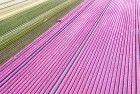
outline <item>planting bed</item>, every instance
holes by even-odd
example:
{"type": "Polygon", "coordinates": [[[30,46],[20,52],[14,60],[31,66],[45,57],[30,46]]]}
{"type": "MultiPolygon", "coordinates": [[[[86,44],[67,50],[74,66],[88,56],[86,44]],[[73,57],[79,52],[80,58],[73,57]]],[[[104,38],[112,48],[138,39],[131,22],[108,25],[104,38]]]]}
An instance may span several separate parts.
{"type": "Polygon", "coordinates": [[[25,48],[5,63],[0,66],[0,94],[25,94],[29,93],[34,94],[139,94],[140,90],[140,48],[139,50],[140,44],[139,40],[140,36],[140,32],[139,27],[140,21],[139,17],[140,5],[139,6],[140,1],[136,0],[84,0],[79,6],[66,15],[51,28],[46,32],[25,48]]]}
{"type": "MultiPolygon", "coordinates": [[[[28,20],[28,22],[24,23],[22,21],[18,21],[16,22],[16,21],[14,21],[14,19],[16,20],[18,17],[15,18],[12,18],[12,20],[9,18],[11,20],[10,23],[8,23],[9,20],[7,19],[6,21],[8,21],[5,23],[5,26],[6,26],[6,24],[9,25],[11,28],[14,28],[10,26],[11,21],[12,23],[15,22],[14,25],[19,24],[18,22],[21,22],[22,25],[19,26],[13,30],[11,30],[10,32],[8,32],[2,36],[0,37],[0,53],[1,55],[0,55],[0,63],[2,63],[5,62],[9,57],[13,56],[16,53],[21,49],[26,46],[27,44],[29,44],[30,42],[33,41],[36,37],[43,33],[42,32],[44,32],[47,29],[57,21],[57,19],[64,15],[64,14],[68,12],[72,7],[76,6],[79,3],[79,0],[69,0],[65,2],[62,2],[62,1],[64,1],[64,0],[59,0],[59,4],[61,1],[62,3],[55,7],[54,8],[50,9],[49,10],[45,12],[45,9],[44,10],[42,10],[42,12],[40,12],[41,10],[40,10],[42,7],[39,7],[40,5],[34,8],[36,8],[36,10],[34,9],[32,10],[31,13],[30,12],[29,13],[27,12],[27,13],[25,13],[26,15],[24,15],[24,16],[27,16],[27,18],[26,17],[23,17],[23,15],[22,14],[19,14],[19,17],[22,17],[26,19],[23,19],[25,21],[25,20],[28,20]],[[35,17],[35,16],[31,16],[33,19],[32,20],[29,20],[29,19],[31,19],[31,18],[28,18],[28,17],[30,17],[29,15],[31,15],[31,13],[35,13],[35,11],[39,11],[40,13],[41,13],[39,16],[37,16],[38,14],[36,16],[38,17],[35,17]],[[42,13],[44,11],[44,13],[42,13]],[[28,16],[27,15],[28,14],[28,16]]],[[[44,3],[44,7],[45,7],[45,5],[47,5],[48,3],[54,3],[55,1],[54,0],[51,0],[47,3],[46,1],[46,4],[44,3]]],[[[6,27],[5,28],[3,26],[0,26],[3,27],[4,29],[6,29],[6,27]]],[[[53,4],[50,5],[55,6],[53,4]]],[[[51,8],[48,6],[48,8],[51,8]]],[[[27,10],[27,11],[30,11],[30,10],[27,10]]],[[[1,24],[4,25],[4,24],[1,24]]]]}

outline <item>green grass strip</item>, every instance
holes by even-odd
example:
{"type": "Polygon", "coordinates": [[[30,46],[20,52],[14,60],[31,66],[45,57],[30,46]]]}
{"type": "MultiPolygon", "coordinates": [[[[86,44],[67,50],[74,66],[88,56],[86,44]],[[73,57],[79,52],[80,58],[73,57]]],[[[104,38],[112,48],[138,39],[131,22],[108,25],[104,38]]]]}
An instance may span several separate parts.
{"type": "Polygon", "coordinates": [[[1,37],[0,38],[0,51],[5,48],[12,43],[17,40],[21,37],[28,33],[33,31],[34,27],[35,29],[36,27],[50,19],[51,17],[55,16],[55,15],[63,10],[72,4],[78,1],[76,0],[67,0],[67,1],[61,4],[45,13],[34,19],[25,24],[20,26],[16,29],[6,34],[1,37]]]}
{"type": "Polygon", "coordinates": [[[47,1],[42,3],[38,5],[26,10],[15,15],[1,21],[0,22],[0,36],[1,36],[7,33],[21,25],[31,20],[45,12],[48,11],[53,8],[62,3],[66,1],[67,0],[49,0],[47,1]]]}

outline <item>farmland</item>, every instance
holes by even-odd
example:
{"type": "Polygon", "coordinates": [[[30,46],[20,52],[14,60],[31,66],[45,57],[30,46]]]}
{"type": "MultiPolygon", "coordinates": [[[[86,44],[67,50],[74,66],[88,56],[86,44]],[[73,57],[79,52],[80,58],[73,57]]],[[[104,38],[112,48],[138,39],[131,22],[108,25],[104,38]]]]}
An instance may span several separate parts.
{"type": "Polygon", "coordinates": [[[1,21],[1,28],[4,27],[6,28],[0,30],[2,31],[0,39],[0,57],[1,61],[0,70],[0,94],[139,94],[140,92],[140,23],[140,0],[47,0],[35,5],[30,5],[33,7],[27,9],[22,12],[19,11],[11,14],[11,17],[5,16],[1,21]],[[30,10],[32,10],[30,14],[30,10]],[[9,24],[13,22],[13,24],[9,24]]]}
{"type": "Polygon", "coordinates": [[[65,0],[58,0],[56,3],[56,0],[48,0],[50,1],[45,1],[42,3],[36,6],[34,6],[19,13],[0,21],[0,42],[0,61],[1,63],[6,61],[9,58],[18,52],[23,48],[30,43],[41,34],[45,31],[51,26],[60,18],[65,14],[71,9],[79,3],[79,1],[73,0],[68,0],[66,3],[65,0]]]}

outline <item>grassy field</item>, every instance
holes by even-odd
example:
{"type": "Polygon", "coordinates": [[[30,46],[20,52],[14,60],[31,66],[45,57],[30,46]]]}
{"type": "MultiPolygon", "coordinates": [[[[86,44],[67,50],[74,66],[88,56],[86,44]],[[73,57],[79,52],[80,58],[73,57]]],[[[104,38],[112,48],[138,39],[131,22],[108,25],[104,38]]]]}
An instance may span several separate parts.
{"type": "MultiPolygon", "coordinates": [[[[3,63],[12,56],[14,55],[30,43],[36,38],[44,32],[51,26],[55,23],[56,23],[57,19],[58,19],[64,15],[75,6],[81,2],[78,0],[69,0],[71,1],[75,1],[66,7],[62,8],[63,9],[59,12],[55,11],[56,12],[55,16],[53,13],[53,17],[49,18],[47,21],[40,24],[36,27],[31,30],[34,32],[29,32],[25,34],[23,35],[25,36],[22,36],[17,40],[12,43],[12,44],[0,51],[0,63],[3,63]]],[[[50,1],[54,1],[56,0],[52,0],[50,1]]],[[[62,0],[60,0],[61,2],[62,4],[62,0]]]]}

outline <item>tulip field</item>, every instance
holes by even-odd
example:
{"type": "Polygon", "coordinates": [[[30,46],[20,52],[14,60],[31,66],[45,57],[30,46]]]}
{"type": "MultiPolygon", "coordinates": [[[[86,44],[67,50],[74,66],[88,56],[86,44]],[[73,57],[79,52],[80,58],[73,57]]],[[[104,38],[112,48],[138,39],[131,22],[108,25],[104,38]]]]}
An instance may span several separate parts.
{"type": "MultiPolygon", "coordinates": [[[[140,0],[48,0],[44,0],[36,5],[32,5],[32,7],[11,15],[10,17],[6,16],[0,20],[0,63],[0,94],[140,94],[140,0]]],[[[5,4],[3,1],[1,4],[5,4]]],[[[22,8],[26,8],[23,5],[22,8]]]]}
{"type": "MultiPolygon", "coordinates": [[[[47,0],[42,3],[20,12],[7,18],[1,20],[1,16],[0,19],[0,57],[0,63],[2,63],[18,52],[30,43],[41,34],[45,31],[56,22],[56,21],[73,7],[79,3],[79,1],[77,0],[67,0],[69,1],[63,0],[58,0],[56,3],[56,0],[47,0]]],[[[21,0],[17,0],[19,1],[21,0]]]]}

